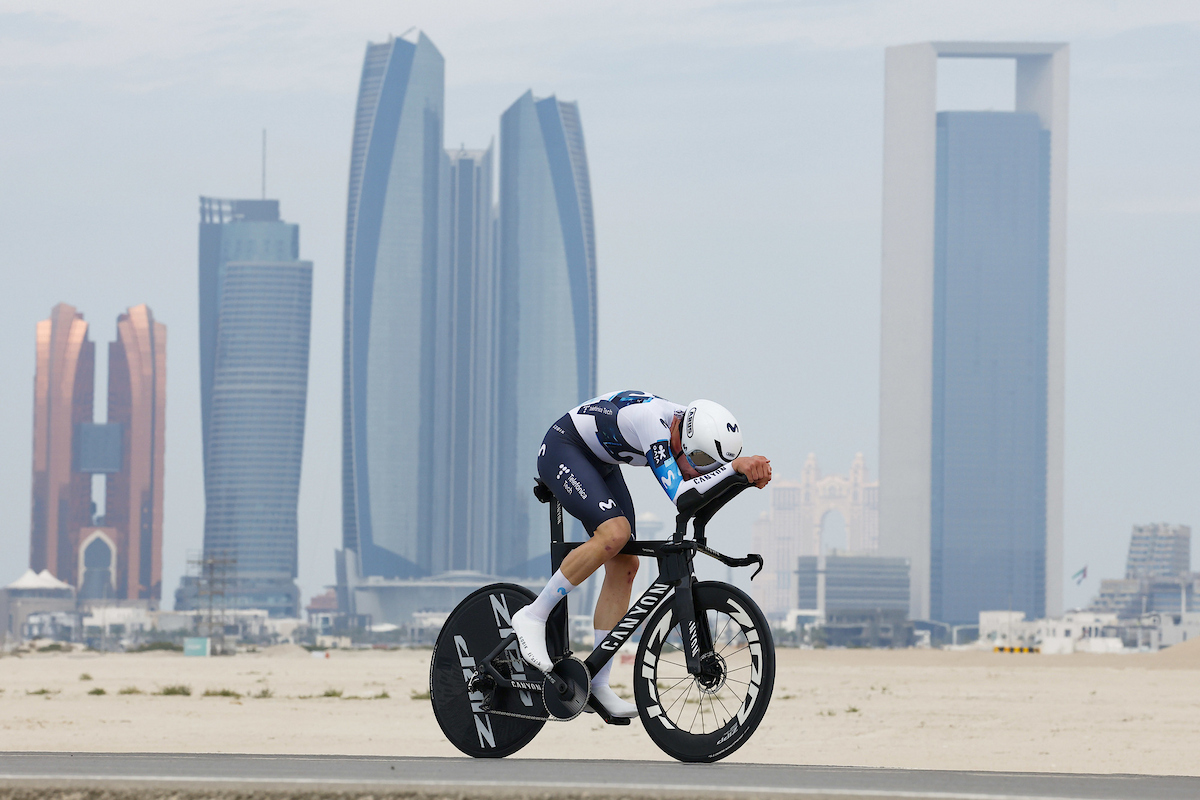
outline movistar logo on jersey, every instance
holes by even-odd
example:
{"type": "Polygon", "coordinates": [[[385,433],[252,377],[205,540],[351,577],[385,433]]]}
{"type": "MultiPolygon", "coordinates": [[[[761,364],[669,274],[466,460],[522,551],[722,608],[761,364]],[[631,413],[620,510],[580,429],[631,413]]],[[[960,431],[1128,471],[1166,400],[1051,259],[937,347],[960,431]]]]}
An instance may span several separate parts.
{"type": "Polygon", "coordinates": [[[671,493],[678,484],[679,480],[674,470],[668,469],[665,474],[661,475],[660,479],[665,489],[670,493],[671,493]]]}
{"type": "Polygon", "coordinates": [[[607,501],[603,501],[598,503],[599,508],[604,511],[610,510],[616,506],[615,500],[611,499],[607,501]]]}

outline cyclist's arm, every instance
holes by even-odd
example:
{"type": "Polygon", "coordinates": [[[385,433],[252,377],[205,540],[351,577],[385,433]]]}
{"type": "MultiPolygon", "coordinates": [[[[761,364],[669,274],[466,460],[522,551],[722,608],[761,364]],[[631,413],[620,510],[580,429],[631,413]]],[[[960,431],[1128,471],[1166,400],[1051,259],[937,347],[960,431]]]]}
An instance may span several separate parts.
{"type": "Polygon", "coordinates": [[[713,471],[689,480],[684,480],[680,469],[670,450],[669,441],[665,439],[654,443],[646,455],[648,464],[652,469],[660,485],[672,501],[677,505],[682,494],[690,490],[694,490],[701,495],[706,493],[718,485],[734,471],[730,465],[724,465],[713,471]]]}

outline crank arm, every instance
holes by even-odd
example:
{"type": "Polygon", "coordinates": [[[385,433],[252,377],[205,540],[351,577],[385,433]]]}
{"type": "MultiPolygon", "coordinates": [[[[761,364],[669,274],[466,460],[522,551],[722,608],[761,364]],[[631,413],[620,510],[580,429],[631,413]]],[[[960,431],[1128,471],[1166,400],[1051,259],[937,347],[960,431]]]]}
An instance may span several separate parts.
{"type": "Polygon", "coordinates": [[[697,550],[713,558],[730,567],[741,567],[758,565],[751,577],[751,581],[762,571],[764,562],[762,556],[758,554],[750,554],[741,558],[730,557],[712,549],[704,545],[698,545],[697,550]]]}

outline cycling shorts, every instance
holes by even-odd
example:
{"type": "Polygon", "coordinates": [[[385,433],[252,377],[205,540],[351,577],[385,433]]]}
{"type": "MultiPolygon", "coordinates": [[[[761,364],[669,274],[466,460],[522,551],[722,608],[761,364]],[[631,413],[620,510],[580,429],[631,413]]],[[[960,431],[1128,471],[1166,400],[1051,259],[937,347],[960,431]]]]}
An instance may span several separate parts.
{"type": "Polygon", "coordinates": [[[603,463],[594,456],[578,433],[568,413],[557,421],[546,434],[538,455],[538,475],[563,506],[564,510],[582,523],[589,536],[606,520],[624,516],[630,525],[631,538],[635,538],[635,515],[633,503],[619,465],[603,463]]]}

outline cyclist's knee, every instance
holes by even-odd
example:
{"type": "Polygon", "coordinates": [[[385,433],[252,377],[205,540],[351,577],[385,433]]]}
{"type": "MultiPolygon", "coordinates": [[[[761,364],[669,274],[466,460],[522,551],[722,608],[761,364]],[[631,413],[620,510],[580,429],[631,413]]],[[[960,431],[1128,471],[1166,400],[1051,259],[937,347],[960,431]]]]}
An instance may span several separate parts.
{"type": "Polygon", "coordinates": [[[628,554],[620,554],[610,560],[606,569],[610,570],[613,575],[620,577],[629,583],[632,583],[640,565],[640,561],[637,556],[628,554]]]}
{"type": "Polygon", "coordinates": [[[639,560],[637,556],[625,554],[618,554],[607,561],[604,566],[605,572],[605,584],[616,583],[632,584],[639,567],[639,560]]]}
{"type": "Polygon", "coordinates": [[[616,555],[629,539],[631,535],[631,528],[627,519],[623,516],[607,520],[597,527],[592,538],[603,546],[606,556],[612,557],[616,555]]]}

